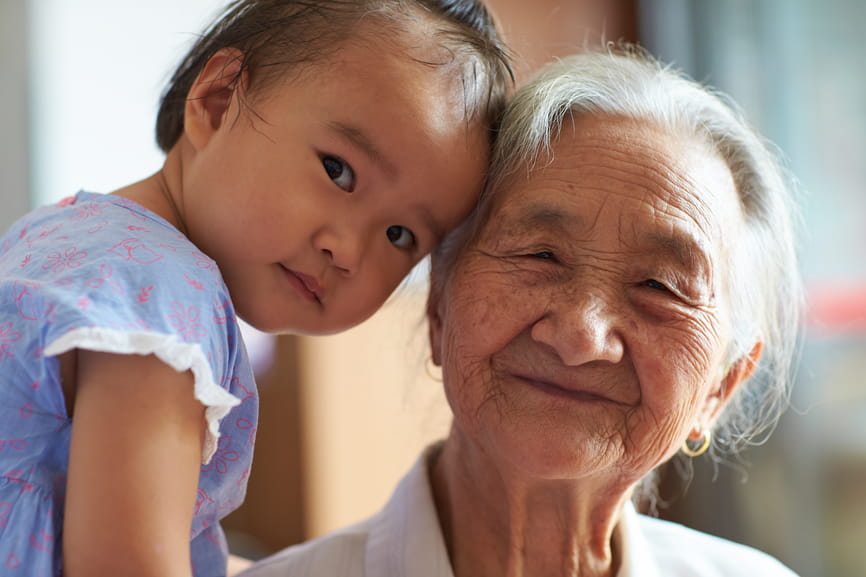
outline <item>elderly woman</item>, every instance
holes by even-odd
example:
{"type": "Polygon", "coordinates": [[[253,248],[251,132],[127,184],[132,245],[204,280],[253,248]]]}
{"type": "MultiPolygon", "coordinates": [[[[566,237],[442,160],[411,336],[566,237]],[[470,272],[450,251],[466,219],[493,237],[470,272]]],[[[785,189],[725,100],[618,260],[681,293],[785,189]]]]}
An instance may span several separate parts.
{"type": "Polygon", "coordinates": [[[791,223],[792,202],[784,175],[763,141],[722,98],[632,49],[613,50],[569,57],[552,65],[516,95],[504,119],[496,147],[488,192],[475,216],[434,256],[429,314],[432,357],[442,368],[444,388],[455,418],[447,440],[427,450],[381,513],[358,525],[283,552],[254,567],[249,576],[485,577],[524,576],[790,576],[794,573],[762,552],[638,513],[633,504],[655,469],[679,453],[733,451],[769,430],[784,405],[801,297],[791,223]]]}

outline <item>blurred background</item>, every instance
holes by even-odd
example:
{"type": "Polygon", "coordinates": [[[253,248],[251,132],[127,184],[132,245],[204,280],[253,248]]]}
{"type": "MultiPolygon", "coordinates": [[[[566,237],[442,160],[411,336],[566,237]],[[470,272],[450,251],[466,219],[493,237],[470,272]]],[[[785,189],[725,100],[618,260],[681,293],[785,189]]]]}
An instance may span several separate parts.
{"type": "MultiPolygon", "coordinates": [[[[718,464],[698,458],[688,488],[672,474],[664,474],[662,516],[766,550],[806,577],[863,577],[866,573],[866,176],[866,47],[861,38],[866,3],[855,0],[488,0],[517,56],[519,82],[548,60],[606,40],[633,40],[697,78],[733,95],[764,133],[780,147],[803,189],[802,267],[810,291],[805,340],[791,409],[770,441],[745,453],[745,463],[718,464]]],[[[329,338],[271,337],[247,331],[259,381],[262,406],[256,456],[246,504],[224,522],[235,553],[256,557],[360,519],[377,510],[423,446],[446,433],[449,415],[439,384],[425,375],[426,329],[422,315],[426,286],[421,268],[380,313],[353,331],[329,338]]],[[[163,161],[152,136],[159,93],[176,63],[204,25],[224,6],[222,0],[148,0],[0,0],[0,230],[31,208],[85,189],[106,192],[154,173],[163,161]]]]}

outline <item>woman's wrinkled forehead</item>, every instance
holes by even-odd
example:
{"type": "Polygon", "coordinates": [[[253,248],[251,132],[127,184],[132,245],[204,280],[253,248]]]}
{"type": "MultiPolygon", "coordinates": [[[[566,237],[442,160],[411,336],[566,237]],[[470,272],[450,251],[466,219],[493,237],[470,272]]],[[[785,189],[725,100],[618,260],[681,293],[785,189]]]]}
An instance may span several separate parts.
{"type": "Polygon", "coordinates": [[[664,213],[673,205],[679,206],[702,227],[711,227],[722,215],[726,218],[743,215],[729,166],[709,144],[696,137],[681,134],[644,120],[610,115],[584,115],[568,120],[553,140],[549,150],[541,151],[529,166],[514,168],[487,193],[488,214],[508,208],[508,196],[518,190],[523,196],[532,195],[536,204],[541,203],[553,191],[568,192],[583,196],[593,193],[600,199],[629,196],[664,213]]]}
{"type": "Polygon", "coordinates": [[[724,162],[701,142],[669,133],[653,125],[619,117],[581,117],[565,127],[552,145],[550,156],[529,169],[515,172],[488,196],[483,235],[511,236],[544,230],[567,237],[584,238],[609,233],[616,233],[625,245],[641,244],[669,251],[681,260],[689,260],[690,253],[700,251],[720,256],[725,245],[734,242],[742,220],[742,214],[730,172],[724,162]],[[601,218],[612,211],[615,218],[601,218]],[[606,229],[598,229],[602,221],[606,229]]]}

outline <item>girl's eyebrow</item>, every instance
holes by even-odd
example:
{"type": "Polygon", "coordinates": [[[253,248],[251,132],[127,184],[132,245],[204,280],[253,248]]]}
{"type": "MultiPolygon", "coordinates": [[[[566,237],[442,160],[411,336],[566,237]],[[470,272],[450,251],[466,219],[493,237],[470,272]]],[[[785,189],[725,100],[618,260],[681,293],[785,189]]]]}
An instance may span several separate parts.
{"type": "Polygon", "coordinates": [[[346,140],[359,149],[374,163],[380,166],[389,178],[396,179],[398,172],[395,164],[386,157],[367,134],[363,130],[356,126],[347,124],[340,121],[328,121],[327,126],[335,131],[346,140]]]}
{"type": "MultiPolygon", "coordinates": [[[[335,131],[352,145],[356,147],[374,163],[381,167],[388,178],[395,180],[399,174],[396,165],[388,159],[361,128],[339,121],[328,121],[327,126],[335,131]]],[[[445,234],[445,229],[434,217],[428,207],[419,204],[417,208],[418,216],[424,224],[432,233],[435,239],[442,239],[445,234]]]]}

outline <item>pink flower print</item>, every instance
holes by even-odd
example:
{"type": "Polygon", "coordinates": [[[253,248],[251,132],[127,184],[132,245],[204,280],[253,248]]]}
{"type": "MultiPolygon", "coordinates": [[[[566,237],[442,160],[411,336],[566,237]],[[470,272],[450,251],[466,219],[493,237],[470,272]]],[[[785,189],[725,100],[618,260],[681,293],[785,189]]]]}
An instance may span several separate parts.
{"type": "Polygon", "coordinates": [[[91,302],[87,297],[81,297],[78,302],[78,308],[82,311],[86,311],[89,306],[91,302]]]}
{"type": "MultiPolygon", "coordinates": [[[[214,296],[214,302],[218,310],[222,311],[226,311],[229,307],[230,304],[228,300],[223,301],[222,303],[214,296]]],[[[221,316],[216,314],[213,319],[217,324],[226,324],[228,317],[228,313],[221,316]]]]}
{"type": "Polygon", "coordinates": [[[106,226],[109,224],[108,221],[101,221],[94,227],[88,230],[88,234],[94,234],[100,231],[106,226]]]}
{"type": "Polygon", "coordinates": [[[101,278],[93,278],[87,281],[87,286],[94,288],[98,288],[107,282],[114,292],[119,295],[123,295],[125,290],[115,281],[111,279],[113,272],[113,270],[110,264],[104,264],[100,266],[100,272],[101,278]]]}
{"type": "MultiPolygon", "coordinates": [[[[6,439],[4,440],[0,440],[0,451],[4,450],[7,446],[11,449],[16,450],[25,450],[27,446],[27,441],[24,439],[6,439]]],[[[20,473],[20,471],[15,471],[16,473],[20,473]]]]}
{"type": "Polygon", "coordinates": [[[140,231],[149,232],[148,229],[134,225],[130,225],[126,227],[126,228],[131,231],[136,232],[140,231]]]}
{"type": "Polygon", "coordinates": [[[21,339],[21,334],[12,330],[12,322],[8,322],[0,325],[0,341],[5,342],[16,342],[21,339]]]}
{"type": "Polygon", "coordinates": [[[59,207],[65,207],[73,204],[77,201],[76,200],[74,196],[68,196],[64,198],[57,202],[56,206],[59,207]]]}
{"type": "Polygon", "coordinates": [[[20,562],[16,555],[9,553],[6,560],[6,568],[12,570],[20,568],[20,562]]]}
{"type": "Polygon", "coordinates": [[[80,266],[83,259],[87,257],[87,251],[78,251],[75,247],[71,247],[62,252],[56,251],[49,254],[47,258],[47,262],[41,267],[46,270],[50,270],[55,273],[61,272],[67,268],[76,268],[80,266]]]}
{"type": "Polygon", "coordinates": [[[12,343],[19,341],[21,338],[21,334],[12,330],[12,322],[8,322],[0,325],[0,360],[7,357],[11,358],[15,357],[12,347],[12,343]]]}
{"type": "Polygon", "coordinates": [[[61,228],[61,225],[54,225],[56,226],[43,228],[35,238],[32,235],[27,237],[25,241],[28,247],[32,247],[33,243],[45,239],[57,230],[61,228]]]}
{"type": "Polygon", "coordinates": [[[249,432],[248,440],[250,445],[255,445],[255,438],[257,430],[253,422],[247,419],[243,418],[238,418],[236,422],[237,428],[243,430],[248,430],[249,432]]]}
{"type": "Polygon", "coordinates": [[[23,470],[11,470],[1,474],[3,478],[12,483],[18,483],[20,486],[20,494],[26,493],[34,489],[34,485],[28,482],[27,477],[33,473],[33,467],[31,467],[29,473],[26,474],[23,470]]]}
{"type": "Polygon", "coordinates": [[[18,309],[19,317],[29,320],[35,320],[38,318],[36,310],[37,308],[35,294],[40,285],[36,283],[21,281],[15,281],[13,288],[13,293],[18,309]]]}
{"type": "Polygon", "coordinates": [[[237,484],[238,487],[242,487],[246,482],[249,476],[251,468],[247,468],[238,479],[237,484]]]}
{"type": "Polygon", "coordinates": [[[211,521],[207,519],[203,519],[201,522],[202,528],[201,535],[213,545],[215,546],[219,546],[220,542],[215,532],[211,530],[211,521]]]}
{"type": "Polygon", "coordinates": [[[35,549],[47,552],[53,551],[53,545],[54,537],[44,530],[41,529],[36,533],[31,534],[29,540],[31,546],[35,549]]]}
{"type": "Polygon", "coordinates": [[[209,464],[201,468],[202,472],[209,472],[214,467],[219,474],[227,474],[230,462],[238,461],[239,457],[238,453],[231,449],[232,438],[228,436],[223,436],[219,439],[217,449],[209,464]]]}
{"type": "Polygon", "coordinates": [[[199,488],[198,490],[195,507],[194,508],[194,514],[196,515],[200,514],[202,508],[206,505],[210,505],[214,503],[213,499],[209,497],[208,493],[203,489],[199,488]]]}
{"type": "Polygon", "coordinates": [[[19,413],[22,418],[28,418],[32,417],[33,413],[33,408],[32,403],[28,402],[19,409],[19,413]]]}
{"type": "Polygon", "coordinates": [[[45,303],[38,293],[40,287],[39,283],[24,281],[15,281],[13,287],[13,297],[16,303],[20,317],[27,320],[40,320],[48,324],[53,324],[56,319],[56,311],[53,303],[45,303]]]}
{"type": "Polygon", "coordinates": [[[216,266],[215,262],[209,257],[203,253],[199,252],[192,252],[192,254],[196,259],[196,265],[200,268],[206,270],[214,270],[216,266]]]}
{"type": "Polygon", "coordinates": [[[180,303],[175,301],[171,303],[173,314],[168,315],[171,324],[185,342],[196,342],[206,334],[203,325],[199,323],[199,311],[197,307],[191,306],[186,308],[180,303]]]}
{"type": "Polygon", "coordinates": [[[246,388],[241,382],[239,377],[234,377],[231,381],[231,386],[238,388],[243,391],[244,394],[240,401],[243,402],[254,397],[254,392],[246,388]]]}
{"type": "Polygon", "coordinates": [[[38,239],[42,239],[46,238],[52,234],[63,226],[58,224],[51,227],[42,229],[37,237],[38,239]]]}
{"type": "Polygon", "coordinates": [[[9,513],[11,512],[11,503],[7,502],[0,502],[0,528],[4,528],[7,526],[9,513]]]}
{"type": "Polygon", "coordinates": [[[102,205],[99,203],[91,202],[87,202],[82,204],[78,205],[71,220],[76,221],[80,221],[89,218],[102,215],[103,209],[102,205]]]}
{"type": "Polygon", "coordinates": [[[138,302],[143,303],[147,302],[150,298],[150,294],[154,287],[149,285],[148,287],[142,287],[140,291],[137,296],[138,302]]]}
{"type": "Polygon", "coordinates": [[[200,290],[204,290],[204,285],[200,282],[196,280],[189,277],[188,275],[184,274],[185,280],[186,278],[186,283],[194,287],[195,289],[200,290]]]}
{"type": "Polygon", "coordinates": [[[20,267],[24,267],[28,264],[30,263],[32,256],[31,254],[27,254],[20,264],[20,267]]]}
{"type": "Polygon", "coordinates": [[[136,238],[128,238],[113,246],[109,251],[119,256],[125,260],[137,262],[141,264],[150,264],[163,258],[163,255],[157,253],[148,247],[140,240],[136,238]]]}

